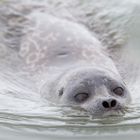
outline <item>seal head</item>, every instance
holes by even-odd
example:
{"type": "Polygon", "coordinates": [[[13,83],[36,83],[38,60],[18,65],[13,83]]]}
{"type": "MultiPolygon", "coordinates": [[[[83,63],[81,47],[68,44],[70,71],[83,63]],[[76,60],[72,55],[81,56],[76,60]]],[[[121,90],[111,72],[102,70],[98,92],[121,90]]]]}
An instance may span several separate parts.
{"type": "Polygon", "coordinates": [[[67,105],[78,106],[82,108],[91,114],[97,116],[116,115],[120,114],[124,111],[125,107],[130,101],[131,100],[130,95],[125,85],[120,76],[113,72],[104,69],[104,70],[97,68],[90,68],[86,67],[88,68],[80,68],[72,70],[66,73],[59,81],[56,87],[55,93],[58,98],[59,103],[67,105]]]}

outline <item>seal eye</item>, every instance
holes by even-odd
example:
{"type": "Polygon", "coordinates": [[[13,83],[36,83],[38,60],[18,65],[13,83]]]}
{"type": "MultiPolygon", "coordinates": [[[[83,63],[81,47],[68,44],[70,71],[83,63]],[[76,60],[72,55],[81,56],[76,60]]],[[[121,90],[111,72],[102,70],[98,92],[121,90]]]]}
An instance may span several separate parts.
{"type": "Polygon", "coordinates": [[[121,87],[118,87],[113,90],[113,91],[116,95],[121,96],[123,95],[124,91],[125,90],[121,87]]]}
{"type": "Polygon", "coordinates": [[[82,102],[86,100],[89,96],[89,94],[87,93],[79,93],[74,96],[77,102],[82,102]]]}
{"type": "Polygon", "coordinates": [[[62,96],[64,92],[64,88],[61,88],[59,91],[59,96],[62,96]]]}

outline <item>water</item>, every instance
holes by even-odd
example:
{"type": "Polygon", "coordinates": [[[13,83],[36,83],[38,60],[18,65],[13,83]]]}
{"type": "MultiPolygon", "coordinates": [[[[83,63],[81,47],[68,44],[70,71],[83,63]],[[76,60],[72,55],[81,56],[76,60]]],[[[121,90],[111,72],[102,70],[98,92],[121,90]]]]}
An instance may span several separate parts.
{"type": "Polygon", "coordinates": [[[67,0],[69,1],[61,0],[41,0],[43,1],[35,0],[19,1],[9,0],[11,1],[0,0],[0,43],[1,41],[0,48],[0,139],[28,139],[40,140],[49,139],[104,139],[124,139],[122,138],[131,139],[138,139],[140,130],[140,97],[139,93],[140,75],[139,77],[140,68],[139,53],[140,55],[139,43],[140,32],[139,26],[140,20],[140,2],[137,0],[109,0],[67,0]],[[132,103],[129,108],[127,113],[123,116],[117,117],[112,117],[100,119],[94,119],[81,110],[73,109],[69,107],[58,107],[41,99],[35,80],[39,77],[33,77],[29,71],[23,67],[21,60],[16,53],[20,44],[18,37],[21,30],[26,31],[22,26],[15,26],[14,22],[21,22],[26,19],[20,17],[28,14],[32,10],[43,10],[47,8],[48,12],[58,17],[64,18],[81,23],[88,27],[96,37],[100,39],[102,43],[109,53],[121,74],[127,84],[132,96],[132,103]],[[26,7],[26,10],[22,11],[21,7],[26,7]],[[13,26],[14,30],[9,27],[13,26]],[[12,35],[13,31],[15,36],[12,35]],[[13,16],[10,16],[12,12],[13,16]]]}

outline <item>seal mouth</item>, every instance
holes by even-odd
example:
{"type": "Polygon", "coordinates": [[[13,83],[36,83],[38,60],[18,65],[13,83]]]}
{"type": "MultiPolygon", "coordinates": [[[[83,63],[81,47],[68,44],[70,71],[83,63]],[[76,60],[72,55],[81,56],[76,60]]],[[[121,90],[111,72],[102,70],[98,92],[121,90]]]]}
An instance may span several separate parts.
{"type": "Polygon", "coordinates": [[[92,116],[96,118],[102,118],[112,116],[116,117],[114,116],[121,116],[125,115],[126,111],[127,113],[127,108],[123,108],[111,109],[107,109],[103,111],[104,110],[99,110],[101,111],[97,110],[95,111],[91,109],[92,110],[86,110],[85,108],[81,108],[84,109],[82,110],[86,112],[91,116],[92,116]]]}
{"type": "Polygon", "coordinates": [[[113,116],[122,116],[127,112],[127,108],[124,107],[124,108],[110,109],[106,110],[103,114],[102,117],[113,116]]]}
{"type": "Polygon", "coordinates": [[[125,114],[126,113],[122,110],[110,110],[106,111],[105,113],[103,113],[102,117],[113,116],[121,116],[125,114]]]}

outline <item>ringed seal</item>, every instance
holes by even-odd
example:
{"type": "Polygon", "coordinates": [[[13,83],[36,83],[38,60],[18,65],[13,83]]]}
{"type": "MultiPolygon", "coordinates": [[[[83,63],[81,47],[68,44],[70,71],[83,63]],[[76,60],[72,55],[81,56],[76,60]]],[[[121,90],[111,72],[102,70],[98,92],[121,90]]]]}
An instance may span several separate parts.
{"type": "Polygon", "coordinates": [[[65,19],[61,19],[47,14],[41,13],[35,14],[34,13],[30,15],[31,23],[35,23],[31,32],[28,33],[23,39],[23,45],[20,49],[20,55],[30,67],[32,64],[34,69],[39,66],[42,70],[42,77],[43,81],[40,87],[41,96],[46,99],[56,103],[56,104],[78,106],[93,115],[97,115],[101,116],[108,115],[115,115],[122,111],[125,107],[131,100],[128,90],[115,66],[113,62],[103,48],[101,44],[88,29],[82,25],[76,23],[65,19]]]}

